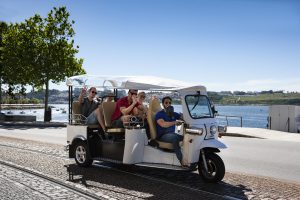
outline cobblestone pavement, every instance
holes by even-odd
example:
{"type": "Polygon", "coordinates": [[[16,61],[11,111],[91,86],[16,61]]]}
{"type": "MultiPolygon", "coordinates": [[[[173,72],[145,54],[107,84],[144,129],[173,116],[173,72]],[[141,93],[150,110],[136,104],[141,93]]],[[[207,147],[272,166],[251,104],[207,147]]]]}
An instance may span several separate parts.
{"type": "Polygon", "coordinates": [[[65,180],[69,179],[67,169],[75,174],[73,182],[84,186],[88,189],[92,191],[108,198],[125,199],[173,199],[223,199],[227,197],[233,197],[239,199],[300,199],[300,185],[286,182],[269,178],[257,177],[248,175],[231,173],[227,172],[222,182],[218,184],[212,184],[204,183],[196,172],[189,172],[158,169],[152,169],[144,167],[128,167],[117,165],[107,164],[103,167],[94,166],[89,168],[81,168],[76,165],[73,160],[63,159],[60,157],[48,156],[44,153],[52,153],[57,156],[61,156],[66,157],[67,155],[63,150],[63,146],[59,145],[46,144],[29,141],[11,139],[9,138],[0,138],[0,144],[4,144],[21,148],[35,150],[36,152],[25,152],[21,149],[14,149],[4,146],[0,146],[0,153],[5,160],[28,167],[52,176],[65,180]],[[217,193],[220,196],[216,196],[201,192],[201,190],[213,193],[217,193]],[[127,173],[121,172],[126,171],[127,173]]]}
{"type": "MultiPolygon", "coordinates": [[[[103,198],[108,199],[170,199],[174,200],[179,199],[224,199],[222,197],[207,193],[208,192],[195,191],[171,185],[159,183],[157,181],[149,180],[121,172],[117,172],[106,168],[93,167],[87,168],[80,168],[75,165],[73,160],[57,158],[36,152],[25,151],[21,149],[15,149],[8,147],[8,144],[22,149],[33,147],[36,149],[43,147],[43,153],[47,152],[51,152],[51,149],[56,148],[63,149],[63,147],[59,145],[54,145],[44,144],[28,141],[17,140],[6,138],[0,138],[0,144],[5,144],[5,146],[0,146],[0,154],[5,155],[1,159],[39,171],[50,176],[58,178],[61,180],[68,180],[69,176],[65,165],[69,165],[69,169],[75,169],[76,171],[73,182],[84,187],[91,192],[95,193],[103,198]]],[[[62,155],[65,154],[62,150],[62,155]]]]}
{"type": "Polygon", "coordinates": [[[74,191],[65,188],[52,183],[52,182],[37,177],[11,168],[3,165],[1,165],[0,172],[0,197],[2,200],[7,199],[28,199],[33,200],[38,199],[36,200],[45,199],[80,199],[84,200],[88,198],[79,194],[74,193],[74,191]]]}

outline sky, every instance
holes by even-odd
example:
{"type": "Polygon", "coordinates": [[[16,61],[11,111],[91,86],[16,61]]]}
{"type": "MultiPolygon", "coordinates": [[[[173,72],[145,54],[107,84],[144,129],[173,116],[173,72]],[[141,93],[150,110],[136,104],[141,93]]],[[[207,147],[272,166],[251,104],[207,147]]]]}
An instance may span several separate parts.
{"type": "MultiPolygon", "coordinates": [[[[0,0],[0,20],[7,22],[21,22],[37,13],[46,18],[47,13],[54,7],[65,6],[70,13],[70,19],[74,20],[75,42],[80,47],[77,57],[85,59],[83,66],[87,74],[100,75],[148,75],[169,78],[205,86],[210,91],[256,91],[269,90],[300,91],[300,1],[296,0],[84,0],[0,0]]],[[[51,84],[51,88],[66,90],[65,84],[55,85],[51,84]]]]}

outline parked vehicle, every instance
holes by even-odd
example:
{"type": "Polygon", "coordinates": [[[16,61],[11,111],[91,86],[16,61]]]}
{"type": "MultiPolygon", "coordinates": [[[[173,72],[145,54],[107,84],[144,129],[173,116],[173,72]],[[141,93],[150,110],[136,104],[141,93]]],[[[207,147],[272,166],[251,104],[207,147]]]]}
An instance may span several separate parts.
{"type": "Polygon", "coordinates": [[[225,167],[223,161],[217,154],[222,149],[227,146],[218,140],[219,133],[226,133],[226,127],[222,126],[218,126],[215,116],[216,111],[208,97],[206,87],[197,85],[192,86],[188,84],[173,80],[154,77],[139,76],[137,77],[101,77],[81,75],[68,78],[67,83],[69,90],[69,123],[67,127],[67,144],[66,148],[69,152],[69,158],[75,158],[77,165],[85,167],[90,166],[94,160],[106,161],[123,164],[130,164],[171,169],[190,170],[198,170],[200,176],[207,182],[218,182],[224,177],[225,171],[225,167]],[[178,127],[178,134],[182,134],[184,137],[181,147],[184,161],[189,164],[189,169],[183,168],[172,150],[173,148],[172,144],[156,140],[156,128],[154,118],[156,113],[162,109],[158,98],[152,98],[150,101],[147,116],[147,121],[149,125],[151,138],[147,138],[146,132],[143,123],[137,122],[134,118],[123,128],[112,128],[110,119],[115,109],[116,102],[101,102],[101,106],[106,127],[105,131],[96,126],[88,126],[84,124],[84,117],[78,112],[80,109],[80,104],[73,99],[73,90],[76,88],[81,88],[84,86],[96,86],[98,90],[105,89],[114,90],[114,94],[117,98],[121,90],[134,89],[149,91],[148,96],[151,95],[151,91],[174,92],[180,96],[184,123],[178,127]]]}

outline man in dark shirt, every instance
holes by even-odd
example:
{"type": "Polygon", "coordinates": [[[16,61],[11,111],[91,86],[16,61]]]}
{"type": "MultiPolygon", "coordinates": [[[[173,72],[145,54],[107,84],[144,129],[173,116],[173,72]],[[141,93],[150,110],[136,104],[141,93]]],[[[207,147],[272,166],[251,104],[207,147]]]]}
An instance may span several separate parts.
{"type": "Polygon", "coordinates": [[[81,103],[82,111],[82,116],[83,114],[86,118],[86,124],[100,124],[101,128],[105,131],[105,127],[103,118],[100,111],[99,104],[95,99],[97,92],[95,87],[91,87],[88,91],[89,92],[87,97],[83,97],[86,92],[86,88],[84,87],[81,91],[80,95],[79,96],[79,102],[81,103]]]}
{"type": "Polygon", "coordinates": [[[123,124],[124,122],[128,121],[128,117],[132,115],[137,115],[138,113],[137,106],[138,108],[139,104],[137,100],[137,94],[138,90],[132,89],[131,88],[128,92],[128,96],[126,96],[118,100],[116,104],[116,107],[111,119],[113,128],[114,127],[122,128],[124,127],[123,124]]]}
{"type": "Polygon", "coordinates": [[[162,99],[163,109],[164,107],[164,109],[158,112],[155,117],[157,133],[157,140],[164,142],[172,143],[177,157],[181,164],[181,165],[185,165],[183,163],[183,158],[180,146],[179,147],[179,142],[183,140],[183,136],[175,133],[175,125],[180,125],[180,122],[176,122],[176,120],[180,119],[181,115],[175,112],[171,109],[169,108],[173,108],[171,105],[172,101],[171,97],[167,96],[162,99]]]}

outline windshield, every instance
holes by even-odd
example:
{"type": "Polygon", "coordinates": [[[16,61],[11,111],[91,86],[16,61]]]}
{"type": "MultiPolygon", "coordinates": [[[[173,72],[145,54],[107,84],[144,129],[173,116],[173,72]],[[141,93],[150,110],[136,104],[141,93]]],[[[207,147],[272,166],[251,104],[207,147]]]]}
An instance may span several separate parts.
{"type": "Polygon", "coordinates": [[[202,118],[208,118],[213,117],[212,111],[210,105],[210,103],[207,97],[208,96],[200,95],[187,95],[185,98],[185,99],[190,116],[195,119],[202,118]]]}

